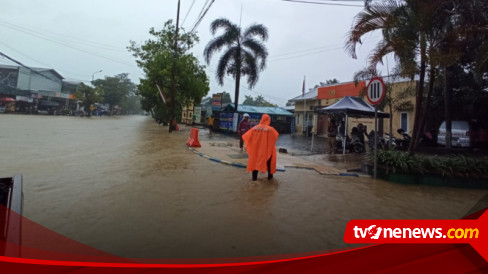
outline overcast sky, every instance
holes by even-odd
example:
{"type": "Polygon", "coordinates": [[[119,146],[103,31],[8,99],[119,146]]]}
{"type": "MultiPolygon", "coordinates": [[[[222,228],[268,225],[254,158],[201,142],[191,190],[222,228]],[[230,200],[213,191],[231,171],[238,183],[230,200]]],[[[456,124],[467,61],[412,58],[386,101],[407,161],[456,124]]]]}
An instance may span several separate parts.
{"type": "MultiPolygon", "coordinates": [[[[148,32],[151,27],[161,29],[165,21],[176,18],[177,0],[0,0],[1,5],[0,30],[0,51],[28,66],[53,68],[68,80],[91,81],[92,77],[101,78],[127,72],[136,84],[143,75],[132,56],[126,49],[130,40],[140,43],[150,38],[148,32]]],[[[345,37],[352,24],[354,17],[362,7],[294,3],[278,0],[216,0],[197,28],[200,42],[193,51],[203,65],[203,49],[212,37],[208,27],[214,19],[225,17],[238,25],[242,7],[242,27],[256,22],[265,25],[269,31],[269,39],[266,43],[269,53],[266,69],[260,73],[259,81],[252,91],[248,89],[244,78],[239,102],[244,101],[244,95],[262,95],[271,102],[284,106],[287,100],[301,94],[303,79],[305,75],[307,89],[322,81],[335,78],[342,82],[351,81],[353,73],[365,66],[368,54],[381,36],[379,32],[367,37],[358,53],[359,58],[355,61],[344,52],[345,37]]],[[[207,0],[181,0],[180,23],[188,15],[182,26],[187,30],[191,29],[207,0]]],[[[219,56],[217,53],[212,59],[206,71],[210,81],[210,94],[225,91],[234,96],[234,81],[230,76],[226,78],[224,86],[219,86],[215,79],[215,70],[219,56]]],[[[362,6],[364,1],[327,1],[332,3],[362,6]]],[[[0,57],[0,62],[6,64],[12,63],[0,57]]]]}

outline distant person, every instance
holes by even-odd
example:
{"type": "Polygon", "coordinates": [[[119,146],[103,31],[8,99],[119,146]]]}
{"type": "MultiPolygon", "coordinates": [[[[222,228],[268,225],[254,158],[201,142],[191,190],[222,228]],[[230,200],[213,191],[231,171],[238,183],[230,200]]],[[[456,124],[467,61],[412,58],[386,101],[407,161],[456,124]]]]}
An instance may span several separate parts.
{"type": "Polygon", "coordinates": [[[265,173],[267,170],[268,174],[268,179],[272,179],[273,175],[276,171],[276,163],[277,157],[276,148],[276,144],[279,134],[274,128],[270,126],[270,116],[266,114],[263,114],[260,123],[249,130],[242,136],[243,142],[244,140],[246,150],[249,156],[247,167],[248,172],[252,171],[252,181],[257,181],[258,171],[265,173]]]}
{"type": "Polygon", "coordinates": [[[209,118],[208,122],[209,132],[209,136],[212,136],[214,123],[214,115],[211,115],[209,118]]]}
{"type": "Polygon", "coordinates": [[[244,142],[242,138],[243,135],[249,130],[250,130],[251,126],[249,119],[249,114],[245,113],[242,120],[239,124],[238,128],[238,132],[240,139],[240,141],[239,146],[241,151],[243,151],[243,146],[244,142]]]}
{"type": "Polygon", "coordinates": [[[176,131],[179,131],[179,128],[177,123],[176,120],[172,120],[171,125],[172,129],[176,131]]]}
{"type": "Polygon", "coordinates": [[[330,122],[327,132],[328,136],[329,154],[335,154],[336,146],[336,140],[337,132],[338,132],[336,123],[334,119],[333,118],[330,122]]]}
{"type": "Polygon", "coordinates": [[[367,134],[367,128],[361,123],[359,123],[357,127],[358,132],[357,130],[359,140],[363,145],[364,147],[365,143],[365,134],[367,134]]]}
{"type": "Polygon", "coordinates": [[[338,129],[338,135],[342,137],[346,137],[344,136],[345,132],[344,134],[345,129],[345,125],[344,121],[341,121],[339,124],[337,131],[338,129]]]}

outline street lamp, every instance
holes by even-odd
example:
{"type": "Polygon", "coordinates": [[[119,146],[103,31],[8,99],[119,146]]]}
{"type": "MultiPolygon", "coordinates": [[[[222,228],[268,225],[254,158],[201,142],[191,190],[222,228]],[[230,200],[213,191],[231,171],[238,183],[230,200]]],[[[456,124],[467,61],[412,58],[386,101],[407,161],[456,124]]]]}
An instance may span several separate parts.
{"type": "Polygon", "coordinates": [[[96,73],[100,73],[103,71],[101,70],[97,71],[92,74],[92,83],[94,80],[94,76],[96,73]]]}

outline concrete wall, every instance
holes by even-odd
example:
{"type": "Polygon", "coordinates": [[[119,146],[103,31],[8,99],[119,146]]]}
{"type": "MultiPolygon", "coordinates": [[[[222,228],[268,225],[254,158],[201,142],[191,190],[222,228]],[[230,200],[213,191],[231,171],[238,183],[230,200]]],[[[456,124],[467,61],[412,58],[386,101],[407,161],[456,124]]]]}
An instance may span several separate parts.
{"type": "Polygon", "coordinates": [[[307,125],[313,126],[313,130],[315,133],[317,122],[317,116],[314,112],[315,107],[319,106],[319,100],[306,100],[305,105],[303,101],[297,101],[295,104],[294,117],[295,115],[295,130],[297,135],[302,135],[304,128],[303,126],[305,121],[307,125]],[[305,112],[307,116],[304,115],[304,109],[305,112]],[[305,116],[308,119],[304,119],[305,116]]]}
{"type": "Polygon", "coordinates": [[[35,73],[28,69],[21,67],[19,69],[19,74],[17,88],[25,90],[40,91],[40,90],[45,91],[57,92],[61,92],[62,88],[62,80],[56,74],[51,71],[45,71],[39,72],[47,77],[44,77],[36,73],[35,73]]]}
{"type": "MultiPolygon", "coordinates": [[[[403,99],[402,101],[410,102],[413,107],[409,109],[410,108],[397,109],[393,108],[392,122],[392,129],[394,137],[402,137],[397,133],[397,129],[401,128],[401,122],[402,112],[407,118],[407,133],[411,135],[413,131],[413,127],[415,115],[415,96],[410,96],[403,99]]],[[[398,96],[402,93],[407,89],[415,90],[417,84],[418,83],[414,81],[412,82],[407,82],[394,83],[392,90],[392,97],[398,100],[398,96]]],[[[384,124],[383,126],[384,132],[389,132],[389,119],[384,119],[384,124]]],[[[386,107],[384,111],[389,113],[389,107],[386,107]]]]}

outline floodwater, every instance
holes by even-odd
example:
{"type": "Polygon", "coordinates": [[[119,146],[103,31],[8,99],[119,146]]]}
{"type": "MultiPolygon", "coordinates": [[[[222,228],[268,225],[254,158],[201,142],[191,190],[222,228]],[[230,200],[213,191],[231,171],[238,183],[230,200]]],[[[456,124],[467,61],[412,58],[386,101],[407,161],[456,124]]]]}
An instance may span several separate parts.
{"type": "Polygon", "coordinates": [[[21,172],[24,177],[24,216],[67,237],[115,255],[133,258],[212,258],[272,255],[319,251],[347,247],[343,241],[344,229],[350,219],[438,219],[461,218],[476,207],[488,192],[480,190],[395,184],[363,177],[323,176],[312,170],[292,169],[277,173],[271,182],[263,176],[255,183],[243,169],[212,162],[186,149],[189,130],[169,134],[166,127],[158,127],[150,117],[138,116],[90,118],[51,116],[4,115],[0,117],[0,177],[8,177],[21,172]]]}

